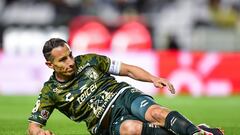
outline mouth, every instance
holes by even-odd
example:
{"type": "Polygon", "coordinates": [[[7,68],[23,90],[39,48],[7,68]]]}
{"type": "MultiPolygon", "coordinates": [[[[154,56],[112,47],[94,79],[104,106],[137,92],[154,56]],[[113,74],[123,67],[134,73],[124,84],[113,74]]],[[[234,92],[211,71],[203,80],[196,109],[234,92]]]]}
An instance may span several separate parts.
{"type": "Polygon", "coordinates": [[[67,70],[68,73],[74,72],[74,69],[69,69],[71,70],[67,70]]]}
{"type": "Polygon", "coordinates": [[[70,69],[66,71],[69,73],[75,72],[75,68],[70,68],[70,69]]]}
{"type": "Polygon", "coordinates": [[[66,73],[71,74],[75,72],[76,70],[76,68],[74,67],[69,67],[66,71],[66,73]]]}

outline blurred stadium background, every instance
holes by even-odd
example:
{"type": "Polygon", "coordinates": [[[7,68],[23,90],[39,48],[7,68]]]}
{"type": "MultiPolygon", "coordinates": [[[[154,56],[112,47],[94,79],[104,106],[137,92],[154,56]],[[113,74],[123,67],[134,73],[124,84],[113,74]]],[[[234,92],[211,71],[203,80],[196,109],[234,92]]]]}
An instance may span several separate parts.
{"type": "MultiPolygon", "coordinates": [[[[0,134],[24,134],[27,126],[27,118],[34,104],[34,101],[43,84],[49,77],[52,71],[44,65],[44,59],[41,53],[44,42],[50,38],[55,37],[59,37],[68,41],[75,55],[91,52],[92,53],[98,53],[106,55],[113,59],[121,60],[127,63],[140,66],[152,73],[169,79],[176,86],[177,94],[173,96],[166,90],[155,89],[151,84],[138,82],[127,78],[116,78],[120,81],[124,80],[129,82],[136,87],[142,89],[143,91],[156,97],[160,104],[168,105],[174,109],[176,108],[198,123],[201,120],[206,121],[212,125],[216,125],[225,128],[227,134],[232,135],[240,134],[240,116],[236,115],[240,113],[240,37],[240,0],[0,0],[0,134]],[[191,113],[194,109],[199,110],[191,113]],[[24,110],[18,107],[23,106],[24,110]],[[17,124],[17,128],[12,127],[17,124]]],[[[66,120],[54,122],[56,123],[68,123],[62,125],[63,133],[56,125],[55,130],[60,134],[74,134],[81,133],[86,134],[86,130],[78,132],[76,127],[71,129],[68,125],[74,125],[66,120]]],[[[57,115],[53,120],[58,120],[63,118],[57,115]]]]}

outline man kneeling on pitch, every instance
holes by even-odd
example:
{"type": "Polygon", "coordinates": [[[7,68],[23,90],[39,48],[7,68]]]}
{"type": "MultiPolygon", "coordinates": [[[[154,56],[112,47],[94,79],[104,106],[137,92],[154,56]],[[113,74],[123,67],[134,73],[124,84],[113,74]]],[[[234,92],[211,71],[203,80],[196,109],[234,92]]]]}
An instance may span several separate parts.
{"type": "Polygon", "coordinates": [[[112,75],[127,76],[136,80],[153,83],[154,86],[158,88],[167,87],[173,94],[175,91],[173,85],[166,79],[154,76],[140,67],[130,65],[114,60],[102,55],[94,54],[86,54],[73,57],[69,45],[64,40],[57,38],[52,38],[46,42],[43,48],[43,54],[46,60],[46,65],[54,71],[50,78],[44,85],[40,93],[35,106],[32,111],[29,121],[28,133],[31,135],[50,135],[54,134],[50,130],[45,130],[41,127],[45,126],[48,119],[55,108],[72,120],[78,122],[85,121],[90,133],[98,135],[175,135],[224,135],[218,128],[209,128],[203,125],[199,126],[196,126],[182,115],[176,111],[172,111],[156,103],[151,96],[147,95],[125,82],[117,82],[112,75]]]}

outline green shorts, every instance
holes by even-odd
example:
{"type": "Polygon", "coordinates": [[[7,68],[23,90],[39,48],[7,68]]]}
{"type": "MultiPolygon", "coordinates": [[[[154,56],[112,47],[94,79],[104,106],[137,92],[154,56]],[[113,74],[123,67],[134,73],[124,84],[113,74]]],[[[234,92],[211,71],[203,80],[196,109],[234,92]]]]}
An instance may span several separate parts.
{"type": "Polygon", "coordinates": [[[151,96],[145,94],[139,90],[135,88],[131,87],[123,92],[117,99],[113,104],[114,106],[111,111],[110,127],[109,127],[108,131],[110,135],[120,135],[120,126],[123,121],[128,120],[139,120],[145,122],[146,122],[145,118],[144,117],[147,110],[151,105],[156,104],[151,96]]]}

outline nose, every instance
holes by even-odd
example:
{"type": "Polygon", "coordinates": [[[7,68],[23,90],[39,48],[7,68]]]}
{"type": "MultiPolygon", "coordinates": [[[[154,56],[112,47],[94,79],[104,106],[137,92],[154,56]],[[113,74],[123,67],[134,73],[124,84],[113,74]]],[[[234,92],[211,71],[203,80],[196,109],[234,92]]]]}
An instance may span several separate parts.
{"type": "Polygon", "coordinates": [[[74,58],[69,57],[68,59],[68,63],[69,67],[73,68],[71,67],[73,67],[75,63],[74,58]]]}

